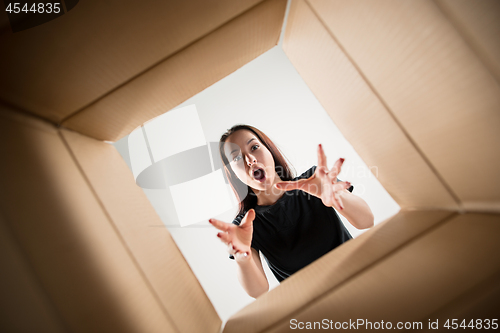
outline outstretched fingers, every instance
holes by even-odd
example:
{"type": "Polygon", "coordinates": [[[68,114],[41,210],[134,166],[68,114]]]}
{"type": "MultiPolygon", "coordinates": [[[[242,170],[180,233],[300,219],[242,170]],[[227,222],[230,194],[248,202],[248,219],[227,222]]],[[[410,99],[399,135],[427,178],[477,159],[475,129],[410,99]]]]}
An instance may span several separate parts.
{"type": "Polygon", "coordinates": [[[232,236],[229,235],[229,232],[231,225],[228,223],[223,222],[212,218],[213,219],[209,219],[210,225],[211,224],[219,230],[222,231],[217,233],[217,237],[224,243],[229,245],[230,244],[232,240],[232,236]]]}
{"type": "Polygon", "coordinates": [[[332,181],[336,181],[338,175],[341,171],[341,168],[343,164],[345,159],[343,158],[339,158],[335,163],[331,170],[328,172],[328,176],[332,181]]]}
{"type": "Polygon", "coordinates": [[[237,251],[232,243],[228,243],[230,244],[227,244],[227,250],[229,254],[233,255],[237,253],[239,251],[237,251]]]}
{"type": "Polygon", "coordinates": [[[344,182],[338,182],[333,185],[333,191],[336,192],[341,191],[345,189],[348,189],[351,185],[351,183],[347,181],[342,181],[344,182]]]}
{"type": "Polygon", "coordinates": [[[229,231],[230,225],[229,223],[223,222],[219,220],[211,218],[210,220],[209,218],[209,223],[211,224],[218,229],[225,232],[229,231]]]}
{"type": "Polygon", "coordinates": [[[226,232],[219,232],[218,234],[217,232],[217,237],[219,237],[222,242],[229,245],[232,241],[232,237],[226,232]]]}
{"type": "Polygon", "coordinates": [[[333,207],[338,210],[343,210],[344,206],[340,195],[341,191],[350,187],[352,185],[348,182],[338,182],[334,184],[328,181],[322,182],[322,200],[325,205],[329,207],[333,207]]]}
{"type": "Polygon", "coordinates": [[[321,144],[319,144],[318,147],[318,168],[317,166],[319,176],[321,177],[325,176],[328,172],[327,163],[327,158],[324,152],[323,148],[321,144]]]}

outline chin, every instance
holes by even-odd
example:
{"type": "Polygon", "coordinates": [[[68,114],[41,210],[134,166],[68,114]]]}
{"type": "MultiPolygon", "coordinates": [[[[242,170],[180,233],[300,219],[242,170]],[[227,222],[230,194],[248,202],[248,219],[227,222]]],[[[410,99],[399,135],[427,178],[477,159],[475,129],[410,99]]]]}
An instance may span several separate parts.
{"type": "Polygon", "coordinates": [[[250,186],[254,189],[258,191],[263,191],[267,189],[265,188],[267,187],[263,186],[263,184],[257,184],[254,186],[250,186]]]}
{"type": "Polygon", "coordinates": [[[254,184],[248,185],[249,186],[253,189],[260,191],[264,191],[269,189],[272,187],[267,185],[267,182],[263,183],[256,182],[252,183],[254,184]]]}
{"type": "Polygon", "coordinates": [[[271,190],[273,187],[273,180],[268,179],[265,183],[261,183],[260,186],[262,190],[271,190]]]}

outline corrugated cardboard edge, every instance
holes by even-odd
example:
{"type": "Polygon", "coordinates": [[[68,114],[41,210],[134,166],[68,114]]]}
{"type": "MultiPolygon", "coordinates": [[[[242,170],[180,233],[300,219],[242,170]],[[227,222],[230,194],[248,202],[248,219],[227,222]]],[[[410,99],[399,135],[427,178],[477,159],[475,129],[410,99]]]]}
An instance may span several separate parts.
{"type": "Polygon", "coordinates": [[[459,206],[459,202],[449,191],[438,177],[412,139],[393,115],[384,101],[341,47],[336,42],[305,1],[294,1],[291,7],[283,47],[286,54],[339,129],[367,164],[378,168],[378,179],[402,208],[443,209],[456,210],[459,206]],[[432,192],[426,187],[422,184],[432,184],[432,192]],[[352,80],[346,82],[346,77],[352,80]],[[343,78],[342,82],[337,78],[343,78]],[[319,66],[322,70],[318,71],[319,66]]]}
{"type": "MultiPolygon", "coordinates": [[[[500,259],[496,255],[484,256],[499,250],[499,242],[493,242],[500,232],[500,216],[495,214],[452,214],[440,212],[444,219],[424,220],[422,214],[435,214],[439,212],[400,212],[380,228],[375,228],[360,236],[350,244],[346,243],[289,278],[279,287],[264,295],[232,317],[225,326],[224,332],[288,332],[291,328],[291,320],[295,318],[299,322],[321,322],[324,318],[341,322],[360,319],[375,321],[411,321],[421,319],[427,322],[428,318],[442,314],[448,309],[456,307],[456,301],[462,297],[469,306],[473,298],[466,296],[484,284],[488,291],[483,290],[482,295],[498,288],[498,272],[500,259]],[[394,229],[428,222],[428,227],[418,231],[414,229],[407,235],[394,229]],[[412,238],[401,240],[399,247],[386,243],[411,234],[412,238]],[[310,289],[322,290],[306,301],[302,298],[311,294],[310,289]],[[348,274],[350,266],[359,266],[355,274],[348,274]],[[384,244],[387,251],[377,253],[384,244]],[[337,279],[341,274],[347,274],[344,280],[337,279]],[[369,264],[360,264],[363,257],[369,264]],[[482,247],[483,239],[486,245],[482,247]]],[[[490,299],[478,304],[499,305],[499,299],[490,299]]],[[[478,310],[473,303],[470,308],[478,310]]],[[[483,295],[476,297],[481,300],[483,295]]]]}
{"type": "Polygon", "coordinates": [[[62,128],[60,134],[88,183],[108,216],[116,231],[120,236],[156,297],[180,332],[217,332],[221,326],[221,320],[194,274],[166,228],[154,227],[163,224],[142,190],[136,185],[131,172],[114,146],[62,128]]]}
{"type": "MultiPolygon", "coordinates": [[[[303,308],[291,317],[301,321],[321,321],[324,317],[336,321],[343,322],[360,318],[372,322],[379,321],[391,322],[394,326],[398,322],[412,322],[419,319],[427,318],[438,309],[442,309],[458,298],[497,276],[500,265],[500,257],[491,254],[500,251],[500,244],[497,240],[500,233],[500,215],[492,214],[462,214],[456,216],[409,243],[403,248],[359,275],[352,278],[338,289],[324,295],[320,300],[303,308]]],[[[290,327],[290,317],[272,327],[266,332],[288,332],[290,327]]],[[[500,300],[491,300],[486,305],[499,309],[500,300]]],[[[422,327],[427,324],[424,320],[422,327]]],[[[482,309],[474,307],[476,311],[482,309]]]]}
{"type": "MultiPolygon", "coordinates": [[[[3,110],[0,114],[1,139],[0,150],[9,162],[0,164],[0,170],[4,176],[0,183],[0,208],[3,219],[19,251],[23,253],[24,263],[30,269],[17,271],[20,279],[32,280],[47,297],[46,307],[49,312],[53,310],[57,315],[64,330],[75,331],[111,331],[176,330],[165,314],[141,275],[140,271],[112,226],[108,218],[81,174],[53,125],[33,118],[3,110]]],[[[16,298],[20,303],[36,296],[33,291],[29,296],[16,298]]],[[[41,331],[51,326],[36,328],[41,331]]]]}
{"type": "Polygon", "coordinates": [[[280,286],[263,295],[254,302],[230,318],[224,328],[224,332],[259,332],[264,331],[279,321],[292,318],[293,314],[308,306],[317,302],[326,294],[334,291],[353,278],[363,273],[388,257],[395,254],[409,243],[421,237],[454,216],[454,213],[443,211],[403,211],[388,220],[369,230],[353,240],[348,241],[285,280],[280,286]],[[255,320],[258,316],[259,320],[255,320]]]}
{"type": "MultiPolygon", "coordinates": [[[[302,17],[308,15],[301,28],[305,29],[316,25],[317,29],[311,29],[311,35],[328,37],[322,30],[326,30],[332,39],[332,44],[343,50],[330,58],[330,62],[322,63],[323,76],[313,72],[314,68],[303,63],[295,64],[313,79],[308,82],[334,121],[344,118],[344,113],[352,113],[361,116],[345,124],[340,124],[339,128],[348,132],[355,126],[357,131],[353,136],[380,130],[379,135],[395,140],[389,144],[393,149],[399,146],[397,138],[384,130],[390,122],[374,112],[369,115],[376,118],[371,123],[362,117],[364,107],[345,108],[325,92],[325,88],[332,88],[331,96],[336,94],[335,83],[352,75],[338,75],[339,67],[331,64],[341,62],[342,55],[350,60],[343,67],[353,66],[383,105],[386,112],[405,135],[424,164],[435,176],[430,178],[424,176],[421,170],[411,163],[411,155],[405,156],[406,150],[391,156],[383,156],[384,147],[379,147],[368,141],[369,152],[360,152],[361,157],[370,154],[377,159],[381,176],[387,171],[382,158],[401,165],[406,177],[416,178],[417,182],[405,184],[405,189],[414,193],[426,192],[418,201],[412,200],[422,208],[427,196],[437,206],[442,207],[442,199],[436,201],[437,187],[443,187],[463,210],[478,209],[500,212],[500,173],[500,157],[492,143],[500,141],[500,86],[489,69],[478,57],[473,46],[469,44],[450,21],[431,0],[412,2],[361,2],[308,0],[300,3],[302,17]],[[318,87],[318,82],[327,82],[332,84],[318,87]]],[[[360,90],[353,89],[357,94],[351,93],[350,99],[339,97],[346,105],[364,97],[360,90]]],[[[309,58],[322,58],[318,54],[332,50],[316,45],[316,52],[309,58]]],[[[489,39],[491,48],[500,48],[500,39],[489,39]]],[[[494,31],[498,23],[489,22],[484,30],[494,31]]],[[[486,17],[496,16],[500,22],[500,12],[482,14],[486,17]]],[[[471,11],[482,7],[469,3],[471,11]]],[[[366,149],[366,145],[358,144],[355,149],[366,149]]],[[[373,140],[380,140],[375,133],[370,133],[373,140]]],[[[391,179],[401,176],[395,172],[391,179]]],[[[344,88],[347,97],[350,90],[344,88]]]]}
{"type": "MultiPolygon", "coordinates": [[[[56,123],[104,96],[183,48],[201,38],[252,7],[262,0],[212,0],[160,1],[148,2],[109,0],[109,1],[82,1],[74,10],[54,20],[20,32],[0,34],[0,99],[56,123]]],[[[4,11],[0,16],[5,19],[5,25],[10,24],[4,11]]]]}
{"type": "Polygon", "coordinates": [[[164,113],[228,75],[277,44],[283,22],[286,5],[286,0],[268,0],[260,3],[195,43],[175,54],[147,72],[62,122],[63,126],[99,140],[116,141],[128,134],[139,125],[155,117],[164,113]]]}

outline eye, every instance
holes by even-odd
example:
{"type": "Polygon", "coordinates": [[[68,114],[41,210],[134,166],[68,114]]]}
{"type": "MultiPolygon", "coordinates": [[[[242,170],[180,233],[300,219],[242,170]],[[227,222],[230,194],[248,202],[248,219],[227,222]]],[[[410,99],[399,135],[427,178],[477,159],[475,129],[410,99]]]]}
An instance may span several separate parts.
{"type": "Polygon", "coordinates": [[[241,154],[236,156],[233,158],[233,161],[235,162],[239,161],[242,157],[241,154]]]}
{"type": "Polygon", "coordinates": [[[257,145],[253,145],[251,148],[252,151],[260,147],[258,146],[260,145],[255,144],[257,145]]]}

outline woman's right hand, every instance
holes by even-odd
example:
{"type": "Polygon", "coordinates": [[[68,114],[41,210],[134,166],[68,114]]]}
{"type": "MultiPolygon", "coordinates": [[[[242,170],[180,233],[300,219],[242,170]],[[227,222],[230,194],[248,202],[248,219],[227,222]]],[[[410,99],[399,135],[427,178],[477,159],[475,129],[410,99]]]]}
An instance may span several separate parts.
{"type": "Polygon", "coordinates": [[[253,221],[255,217],[255,211],[251,208],[243,218],[239,226],[231,223],[226,223],[213,218],[208,221],[215,227],[221,231],[217,235],[224,244],[228,245],[228,252],[234,256],[236,261],[241,262],[247,261],[252,257],[251,243],[253,232],[253,221]]]}

